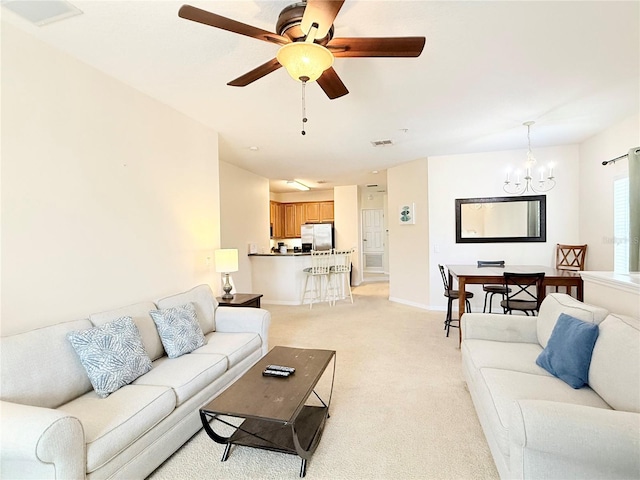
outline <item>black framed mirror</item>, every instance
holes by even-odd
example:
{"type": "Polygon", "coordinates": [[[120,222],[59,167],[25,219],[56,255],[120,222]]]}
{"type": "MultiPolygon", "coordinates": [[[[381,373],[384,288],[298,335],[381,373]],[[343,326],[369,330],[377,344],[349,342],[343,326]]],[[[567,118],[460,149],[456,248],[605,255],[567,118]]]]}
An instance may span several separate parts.
{"type": "Polygon", "coordinates": [[[546,242],[546,195],[535,195],[531,196],[455,199],[456,233],[456,243],[546,242]]]}

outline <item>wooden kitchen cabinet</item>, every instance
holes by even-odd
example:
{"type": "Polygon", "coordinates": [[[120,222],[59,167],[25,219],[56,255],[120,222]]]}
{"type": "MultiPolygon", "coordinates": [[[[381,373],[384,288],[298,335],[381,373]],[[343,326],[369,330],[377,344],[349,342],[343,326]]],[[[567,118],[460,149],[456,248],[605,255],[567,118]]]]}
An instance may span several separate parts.
{"type": "Polygon", "coordinates": [[[320,202],[319,206],[320,220],[321,222],[334,221],[334,201],[328,201],[326,202],[320,202]]]}
{"type": "Polygon", "coordinates": [[[285,238],[301,238],[301,225],[308,223],[326,222],[334,220],[334,201],[316,202],[281,203],[271,201],[270,205],[271,237],[276,239],[285,238]]]}
{"type": "Polygon", "coordinates": [[[320,202],[309,202],[305,204],[305,217],[307,223],[314,222],[320,222],[320,202]]]}
{"type": "Polygon", "coordinates": [[[295,206],[296,222],[295,229],[296,227],[295,234],[295,238],[301,237],[301,225],[306,223],[305,210],[304,203],[296,203],[295,206]]]}
{"type": "Polygon", "coordinates": [[[287,238],[296,238],[296,205],[292,203],[284,204],[284,236],[287,238]]]}
{"type": "Polygon", "coordinates": [[[271,233],[271,238],[283,238],[284,234],[284,208],[283,204],[276,202],[270,202],[270,211],[271,233]]]}

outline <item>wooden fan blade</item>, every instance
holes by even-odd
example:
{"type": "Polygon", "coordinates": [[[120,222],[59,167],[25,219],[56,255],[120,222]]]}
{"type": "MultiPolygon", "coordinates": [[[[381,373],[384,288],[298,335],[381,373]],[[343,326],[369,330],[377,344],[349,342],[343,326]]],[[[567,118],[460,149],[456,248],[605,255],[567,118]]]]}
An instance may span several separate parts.
{"type": "Polygon", "coordinates": [[[268,31],[239,22],[198,8],[188,5],[183,5],[179,10],[179,17],[207,25],[261,40],[280,45],[284,45],[290,43],[290,39],[268,31]]]}
{"type": "Polygon", "coordinates": [[[330,68],[324,71],[322,75],[318,78],[317,82],[327,96],[331,99],[335,99],[350,93],[335,71],[332,66],[330,68]]]}
{"type": "Polygon", "coordinates": [[[426,41],[425,37],[360,37],[356,38],[334,38],[326,46],[335,57],[416,57],[421,54],[426,41]]]}
{"type": "Polygon", "coordinates": [[[301,29],[304,34],[308,34],[313,23],[318,23],[318,28],[317,39],[321,39],[326,36],[343,4],[345,0],[307,0],[307,4],[305,8],[301,24],[301,29]]]}
{"type": "Polygon", "coordinates": [[[267,62],[239,77],[226,84],[230,86],[235,86],[242,87],[247,85],[255,81],[280,68],[281,64],[275,58],[267,62]]]}

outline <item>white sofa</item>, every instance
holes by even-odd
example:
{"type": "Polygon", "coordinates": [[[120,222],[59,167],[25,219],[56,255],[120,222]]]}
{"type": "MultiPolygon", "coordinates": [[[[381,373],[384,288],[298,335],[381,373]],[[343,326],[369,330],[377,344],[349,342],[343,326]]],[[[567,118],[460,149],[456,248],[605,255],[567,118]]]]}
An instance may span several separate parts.
{"type": "Polygon", "coordinates": [[[202,427],[198,410],[243,373],[267,352],[270,313],[264,309],[219,307],[209,287],[202,285],[188,291],[153,302],[144,302],[111,311],[94,314],[86,319],[57,324],[0,339],[1,365],[0,422],[2,431],[1,466],[2,478],[72,479],[145,478],[202,427]],[[138,329],[145,350],[152,361],[152,370],[103,399],[96,394],[78,357],[66,336],[68,332],[83,330],[123,317],[131,316],[138,329]],[[193,352],[171,359],[166,356],[154,322],[147,312],[182,305],[190,301],[196,308],[197,319],[207,343],[193,352]]]}
{"type": "Polygon", "coordinates": [[[536,479],[640,479],[640,323],[638,319],[608,313],[603,309],[582,303],[567,295],[555,293],[545,297],[537,317],[473,313],[464,314],[462,318],[462,369],[479,419],[501,478],[536,479]],[[599,334],[594,347],[588,372],[588,385],[576,390],[535,363],[536,359],[548,342],[560,312],[584,321],[599,324],[599,334]]]}

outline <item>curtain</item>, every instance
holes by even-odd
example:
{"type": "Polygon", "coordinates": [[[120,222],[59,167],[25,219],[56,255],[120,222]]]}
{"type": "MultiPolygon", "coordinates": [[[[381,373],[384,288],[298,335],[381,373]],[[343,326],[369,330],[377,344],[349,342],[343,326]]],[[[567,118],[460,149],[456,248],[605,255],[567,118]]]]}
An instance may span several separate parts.
{"type": "Polygon", "coordinates": [[[628,154],[629,168],[629,213],[630,217],[629,228],[629,272],[640,272],[640,148],[636,147],[629,150],[628,154]]]}

